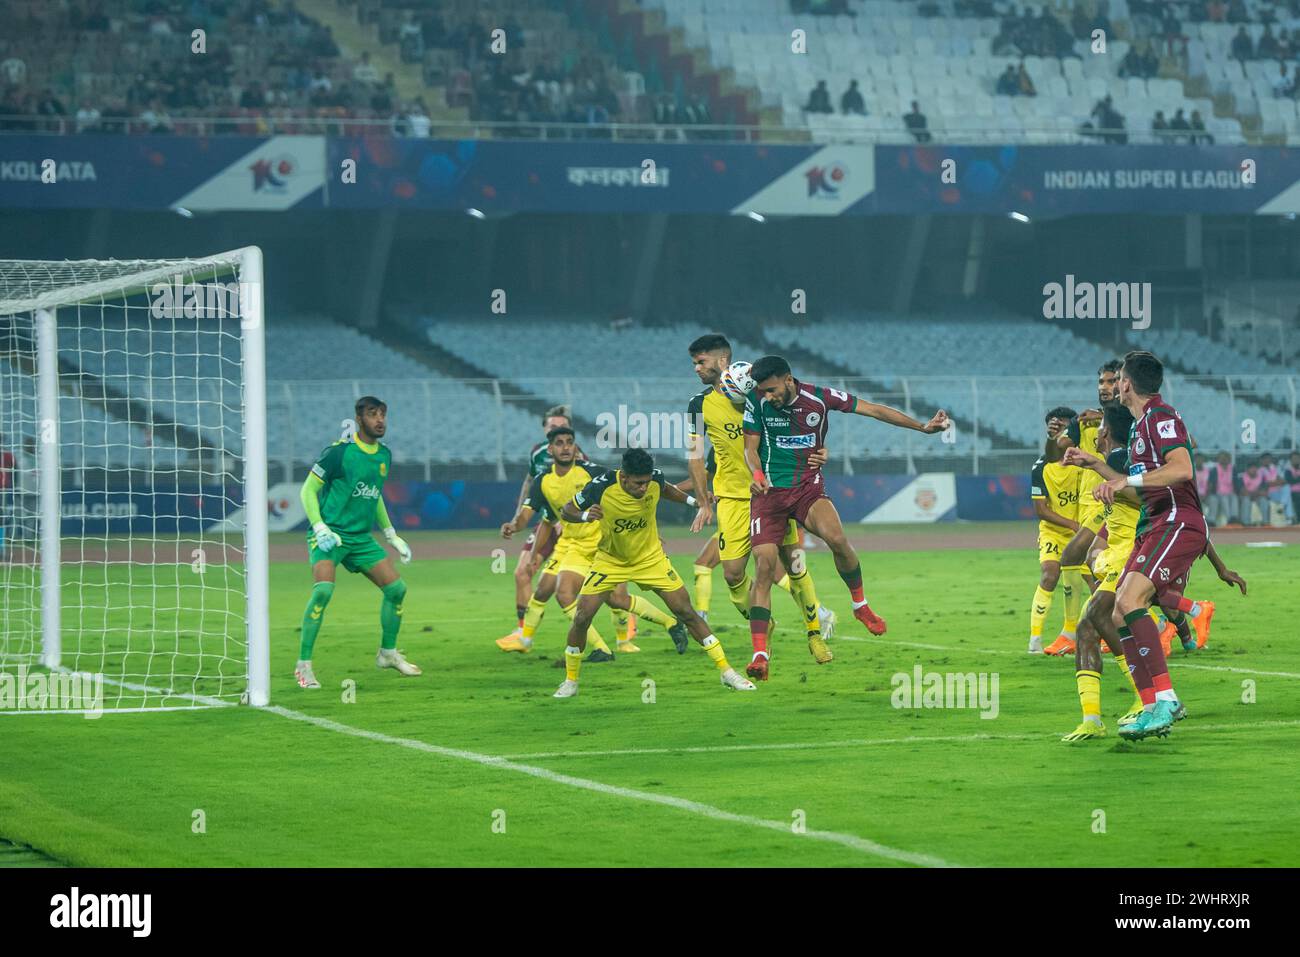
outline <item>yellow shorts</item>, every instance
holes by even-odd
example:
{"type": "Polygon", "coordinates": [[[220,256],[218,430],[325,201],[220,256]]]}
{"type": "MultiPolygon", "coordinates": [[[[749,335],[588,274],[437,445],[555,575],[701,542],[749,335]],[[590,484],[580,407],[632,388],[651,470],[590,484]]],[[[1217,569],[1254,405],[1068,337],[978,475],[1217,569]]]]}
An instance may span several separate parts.
{"type": "Polygon", "coordinates": [[[566,572],[576,573],[585,577],[588,573],[594,560],[599,544],[599,537],[594,538],[587,542],[575,541],[563,535],[559,540],[551,556],[543,567],[542,573],[556,575],[566,572]]]}
{"type": "Polygon", "coordinates": [[[1089,499],[1086,503],[1081,496],[1077,520],[1082,527],[1087,529],[1095,535],[1105,523],[1105,505],[1092,499],[1089,492],[1089,499]]]}
{"type": "MultiPolygon", "coordinates": [[[[742,559],[748,556],[751,550],[750,539],[750,504],[749,499],[719,498],[716,504],[720,556],[723,561],[742,559]]],[[[791,518],[782,545],[797,545],[799,540],[797,523],[791,518]]]]}
{"type": "Polygon", "coordinates": [[[602,552],[597,554],[581,590],[581,595],[596,595],[611,591],[619,584],[634,583],[644,589],[668,592],[684,587],[680,577],[673,568],[667,557],[662,551],[637,564],[627,564],[617,561],[602,552]]]}
{"type": "Polygon", "coordinates": [[[1060,562],[1062,552],[1073,536],[1068,533],[1064,536],[1043,533],[1041,529],[1038,540],[1039,550],[1039,558],[1040,564],[1050,561],[1060,562]]]}
{"type": "Polygon", "coordinates": [[[1097,591],[1116,592],[1119,579],[1135,546],[1133,540],[1110,545],[1098,556],[1094,566],[1094,573],[1098,579],[1097,591]]]}

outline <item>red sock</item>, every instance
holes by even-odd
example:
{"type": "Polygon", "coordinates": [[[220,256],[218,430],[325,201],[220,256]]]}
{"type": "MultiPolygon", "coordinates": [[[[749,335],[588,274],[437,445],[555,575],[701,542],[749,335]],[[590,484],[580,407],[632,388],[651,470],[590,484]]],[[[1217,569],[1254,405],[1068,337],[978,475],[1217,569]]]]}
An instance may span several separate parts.
{"type": "Polygon", "coordinates": [[[1194,602],[1184,596],[1180,596],[1177,605],[1178,610],[1186,613],[1192,610],[1194,602]]]}
{"type": "MultiPolygon", "coordinates": [[[[1140,609],[1125,615],[1125,622],[1132,634],[1140,657],[1144,664],[1152,686],[1152,700],[1154,700],[1155,684],[1161,674],[1168,680],[1167,664],[1159,636],[1160,630],[1148,614],[1146,609],[1140,609]]],[[[1139,690],[1146,702],[1146,690],[1139,684],[1139,690]]]]}
{"type": "Polygon", "coordinates": [[[856,603],[860,603],[864,602],[864,592],[860,564],[847,572],[840,572],[841,577],[850,590],[852,600],[856,603]]]}
{"type": "Polygon", "coordinates": [[[768,638],[770,618],[770,609],[757,606],[750,608],[750,621],[751,639],[754,652],[768,655],[768,638]]]}

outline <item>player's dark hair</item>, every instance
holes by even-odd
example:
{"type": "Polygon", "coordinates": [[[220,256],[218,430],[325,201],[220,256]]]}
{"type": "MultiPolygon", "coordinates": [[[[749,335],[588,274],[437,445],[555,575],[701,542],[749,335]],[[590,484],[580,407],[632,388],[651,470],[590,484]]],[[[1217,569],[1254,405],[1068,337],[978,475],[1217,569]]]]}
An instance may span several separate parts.
{"type": "Polygon", "coordinates": [[[1134,422],[1134,418],[1127,408],[1122,405],[1106,406],[1102,411],[1107,430],[1112,442],[1122,447],[1127,445],[1134,422]]]}
{"type": "Polygon", "coordinates": [[[1058,406],[1047,412],[1044,418],[1045,425],[1053,419],[1061,419],[1067,421],[1075,417],[1077,413],[1073,409],[1063,406],[1058,406]]]}
{"type": "Polygon", "coordinates": [[[653,456],[644,449],[632,448],[624,452],[621,461],[621,470],[624,474],[633,475],[650,475],[654,470],[655,465],[653,456]]]}
{"type": "Polygon", "coordinates": [[[769,355],[761,358],[753,363],[750,373],[755,383],[760,383],[774,377],[781,377],[791,373],[791,368],[787,360],[780,356],[769,355]]]}
{"type": "Polygon", "coordinates": [[[547,432],[546,436],[548,444],[552,442],[559,436],[566,435],[576,438],[576,434],[572,428],[565,426],[558,426],[547,432]]]}
{"type": "Polygon", "coordinates": [[[358,399],[355,404],[354,411],[355,415],[358,419],[367,411],[371,409],[380,409],[386,412],[387,406],[385,402],[375,396],[367,395],[358,399]]]}
{"type": "Polygon", "coordinates": [[[553,417],[561,417],[572,422],[572,416],[570,408],[566,405],[558,405],[550,408],[545,412],[541,423],[545,425],[546,421],[553,417]]]}
{"type": "Polygon", "coordinates": [[[724,351],[730,356],[732,349],[729,339],[720,334],[706,334],[694,340],[688,347],[688,354],[692,356],[705,352],[724,351]]]}
{"type": "Polygon", "coordinates": [[[1147,351],[1133,351],[1126,354],[1123,361],[1123,374],[1129,379],[1137,393],[1141,395],[1151,395],[1159,392],[1163,384],[1163,365],[1155,355],[1147,351]]]}
{"type": "Polygon", "coordinates": [[[1123,365],[1123,360],[1116,358],[1107,361],[1098,368],[1097,373],[1099,377],[1106,372],[1119,373],[1123,365]]]}

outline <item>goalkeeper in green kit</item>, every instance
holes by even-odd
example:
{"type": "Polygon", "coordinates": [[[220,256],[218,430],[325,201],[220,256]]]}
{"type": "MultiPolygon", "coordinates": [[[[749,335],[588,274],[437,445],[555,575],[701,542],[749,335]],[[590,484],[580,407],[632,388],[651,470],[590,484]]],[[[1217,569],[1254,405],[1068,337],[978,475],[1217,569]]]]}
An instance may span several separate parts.
{"type": "Polygon", "coordinates": [[[379,441],[386,432],[387,404],[372,396],[364,396],[355,403],[355,435],[331,444],[321,454],[302,487],[300,496],[313,530],[307,533],[314,586],[302,619],[300,653],[294,675],[300,688],[321,688],[312,668],[313,647],[335,587],[336,566],[341,563],[347,571],[366,575],[383,593],[380,616],[382,638],[376,666],[395,669],[405,676],[421,675],[421,668],[407,661],[396,648],[406,588],[391,559],[370,534],[376,521],[404,564],[412,561],[410,547],[395,533],[380,492],[391,468],[391,451],[379,441]]]}

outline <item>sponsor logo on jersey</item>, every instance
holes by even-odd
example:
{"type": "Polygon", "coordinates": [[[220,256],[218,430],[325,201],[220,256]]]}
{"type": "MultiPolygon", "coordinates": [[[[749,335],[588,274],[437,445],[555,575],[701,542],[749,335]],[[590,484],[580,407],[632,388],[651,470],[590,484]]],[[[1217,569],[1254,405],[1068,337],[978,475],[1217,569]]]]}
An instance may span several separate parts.
{"type": "Polygon", "coordinates": [[[816,437],[813,433],[796,435],[779,435],[774,437],[774,443],[778,448],[787,450],[810,449],[815,447],[816,437]]]}
{"type": "Polygon", "coordinates": [[[1158,434],[1162,437],[1172,439],[1176,437],[1176,425],[1173,419],[1158,422],[1157,428],[1158,434]]]}
{"type": "Polygon", "coordinates": [[[634,519],[616,519],[613,526],[614,533],[628,532],[645,529],[647,526],[647,521],[645,517],[634,519]]]}
{"type": "Polygon", "coordinates": [[[369,485],[364,482],[358,482],[353,491],[351,498],[375,499],[379,499],[381,494],[378,486],[369,485]]]}

